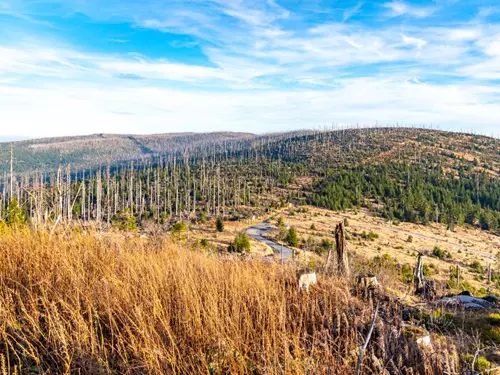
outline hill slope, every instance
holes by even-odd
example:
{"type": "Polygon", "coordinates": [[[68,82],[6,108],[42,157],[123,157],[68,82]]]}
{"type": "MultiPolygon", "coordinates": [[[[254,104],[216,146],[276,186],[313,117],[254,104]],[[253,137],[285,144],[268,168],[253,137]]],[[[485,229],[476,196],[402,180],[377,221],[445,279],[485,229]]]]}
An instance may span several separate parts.
{"type": "MultiPolygon", "coordinates": [[[[182,152],[194,147],[200,147],[232,141],[252,138],[254,135],[247,133],[216,132],[214,133],[174,133],[150,135],[132,135],[100,134],[85,136],[49,138],[14,142],[15,164],[15,172],[23,172],[33,170],[47,171],[56,169],[61,159],[63,165],[71,164],[73,168],[78,169],[88,168],[109,163],[113,164],[117,162],[147,158],[153,155],[182,152]]],[[[8,171],[10,167],[10,143],[0,143],[0,174],[8,171]]]]}

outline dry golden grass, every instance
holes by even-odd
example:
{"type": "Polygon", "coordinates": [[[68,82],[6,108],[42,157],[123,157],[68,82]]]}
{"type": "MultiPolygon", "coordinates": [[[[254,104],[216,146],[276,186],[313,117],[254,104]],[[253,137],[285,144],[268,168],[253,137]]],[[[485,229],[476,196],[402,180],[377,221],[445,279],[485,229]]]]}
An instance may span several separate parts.
{"type": "MultiPolygon", "coordinates": [[[[260,261],[226,261],[199,252],[180,249],[161,238],[145,239],[60,232],[51,239],[48,233],[3,229],[0,234],[0,373],[5,374],[325,374],[353,374],[359,348],[372,320],[373,306],[352,296],[345,279],[321,276],[318,285],[309,293],[300,293],[297,288],[294,269],[260,261]]],[[[452,345],[441,339],[435,341],[433,352],[421,351],[413,340],[401,333],[400,311],[394,305],[384,305],[364,361],[363,374],[438,374],[457,371],[457,355],[452,345]]]]}
{"type": "Polygon", "coordinates": [[[307,213],[301,213],[294,209],[282,213],[285,222],[296,228],[301,238],[305,239],[311,236],[318,241],[325,237],[333,239],[333,230],[337,224],[347,218],[349,225],[346,229],[350,236],[348,243],[349,250],[359,256],[370,260],[377,256],[388,254],[400,264],[415,265],[417,252],[432,254],[432,250],[437,246],[451,254],[451,259],[442,260],[429,256],[425,258],[425,263],[432,266],[433,278],[444,283],[448,281],[450,276],[450,268],[460,267],[462,280],[467,282],[478,289],[483,287],[489,289],[493,292],[500,293],[494,284],[488,285],[485,278],[479,281],[469,266],[473,261],[479,261],[486,270],[489,264],[496,270],[497,255],[500,251],[500,237],[476,228],[457,226],[454,232],[448,231],[445,225],[439,224],[421,225],[403,222],[398,225],[389,223],[383,219],[377,217],[365,210],[342,212],[338,212],[307,206],[307,213]],[[360,238],[362,232],[375,232],[379,237],[372,241],[360,238]],[[408,236],[412,236],[412,242],[408,241],[408,236]],[[310,229],[313,223],[316,230],[310,229]]]}

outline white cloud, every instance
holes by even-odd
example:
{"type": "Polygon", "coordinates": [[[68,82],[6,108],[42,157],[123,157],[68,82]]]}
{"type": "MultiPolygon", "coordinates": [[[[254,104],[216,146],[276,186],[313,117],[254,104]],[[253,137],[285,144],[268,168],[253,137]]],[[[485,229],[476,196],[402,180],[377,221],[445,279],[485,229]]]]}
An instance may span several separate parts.
{"type": "Polygon", "coordinates": [[[402,39],[404,44],[409,45],[414,45],[419,49],[420,49],[427,43],[425,40],[413,37],[408,36],[404,34],[401,34],[402,39]]]}
{"type": "Polygon", "coordinates": [[[392,17],[396,17],[406,15],[418,18],[423,18],[427,17],[431,15],[436,11],[436,7],[421,7],[409,5],[409,4],[402,1],[395,0],[387,3],[384,3],[383,6],[388,9],[388,16],[392,17]]]}
{"type": "Polygon", "coordinates": [[[476,85],[435,85],[386,79],[356,79],[337,80],[337,88],[322,91],[306,90],[296,91],[196,92],[141,86],[91,87],[85,84],[52,86],[44,89],[0,87],[0,123],[17,125],[2,127],[1,135],[10,136],[22,129],[25,136],[59,135],[81,133],[112,132],[117,133],[191,131],[203,131],[227,129],[258,132],[292,129],[327,125],[333,122],[372,124],[400,123],[405,124],[435,124],[456,129],[473,125],[479,130],[493,129],[500,118],[500,104],[487,102],[488,96],[500,94],[500,88],[476,85]]]}
{"type": "Polygon", "coordinates": [[[362,8],[363,4],[362,2],[358,2],[354,7],[346,9],[343,14],[343,22],[345,22],[352,17],[360,12],[361,8],[362,8]]]}
{"type": "MultiPolygon", "coordinates": [[[[191,36],[208,61],[206,65],[190,65],[134,54],[84,53],[76,47],[45,40],[14,41],[10,45],[0,43],[0,123],[20,124],[0,129],[0,134],[23,128],[28,136],[41,135],[48,129],[55,135],[73,133],[77,128],[88,132],[150,132],[227,129],[265,131],[329,124],[333,121],[348,123],[437,123],[456,127],[473,125],[494,128],[500,120],[498,91],[489,80],[500,79],[500,31],[497,25],[487,25],[476,20],[447,27],[420,27],[419,20],[436,14],[439,6],[423,7],[400,1],[386,2],[381,9],[390,17],[406,16],[414,18],[409,25],[406,19],[386,19],[375,27],[352,22],[311,23],[298,11],[292,13],[272,1],[218,0],[197,1],[147,2],[126,7],[117,0],[110,0],[106,7],[93,9],[92,2],[79,2],[81,11],[98,20],[116,17],[141,27],[191,36]],[[449,76],[461,77],[466,83],[446,83],[449,76]]],[[[352,8],[339,11],[338,19],[346,21],[362,10],[363,3],[359,2],[352,8]]],[[[116,44],[127,40],[115,39],[116,44]]]]}

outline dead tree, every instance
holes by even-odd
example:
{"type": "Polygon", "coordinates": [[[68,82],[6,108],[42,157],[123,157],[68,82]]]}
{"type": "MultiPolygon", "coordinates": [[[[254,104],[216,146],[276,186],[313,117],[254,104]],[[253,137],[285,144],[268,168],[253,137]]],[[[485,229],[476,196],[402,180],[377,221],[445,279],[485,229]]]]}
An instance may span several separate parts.
{"type": "Polygon", "coordinates": [[[338,272],[340,275],[349,276],[350,273],[346,248],[345,236],[343,223],[341,221],[336,227],[335,233],[337,262],[338,272]]]}
{"type": "Polygon", "coordinates": [[[423,272],[423,254],[421,253],[420,252],[417,258],[417,262],[413,275],[413,280],[415,288],[415,293],[417,294],[421,294],[424,288],[425,282],[425,280],[423,272]]]}
{"type": "Polygon", "coordinates": [[[11,150],[10,157],[10,184],[9,199],[11,202],[13,198],[13,194],[14,176],[14,167],[13,169],[14,161],[14,150],[13,143],[11,143],[10,146],[10,152],[11,150]]]}
{"type": "Polygon", "coordinates": [[[419,253],[416,266],[414,272],[413,276],[413,280],[415,287],[415,294],[421,295],[425,298],[429,300],[433,300],[436,295],[436,288],[434,280],[429,280],[425,278],[423,270],[423,254],[419,253]]]}
{"type": "Polygon", "coordinates": [[[328,253],[326,261],[324,267],[324,272],[327,273],[330,271],[332,261],[333,253],[333,248],[331,245],[328,250],[328,253]]]}

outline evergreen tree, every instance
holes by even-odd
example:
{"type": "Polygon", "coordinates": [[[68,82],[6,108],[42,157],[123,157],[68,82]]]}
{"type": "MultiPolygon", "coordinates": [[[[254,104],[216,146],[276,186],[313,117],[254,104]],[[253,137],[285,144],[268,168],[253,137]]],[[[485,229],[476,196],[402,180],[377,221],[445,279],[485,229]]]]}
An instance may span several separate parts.
{"type": "Polygon", "coordinates": [[[288,244],[293,247],[297,247],[298,245],[298,238],[296,230],[292,227],[288,230],[288,231],[285,239],[288,244]]]}
{"type": "Polygon", "coordinates": [[[224,232],[224,223],[221,217],[217,217],[216,222],[216,228],[217,232],[224,232]]]}

